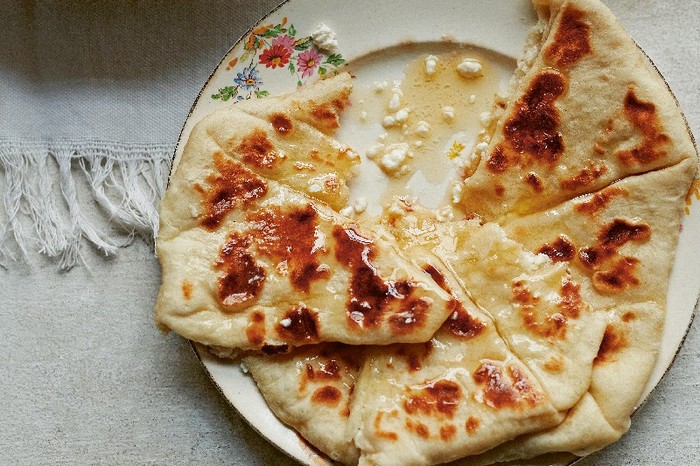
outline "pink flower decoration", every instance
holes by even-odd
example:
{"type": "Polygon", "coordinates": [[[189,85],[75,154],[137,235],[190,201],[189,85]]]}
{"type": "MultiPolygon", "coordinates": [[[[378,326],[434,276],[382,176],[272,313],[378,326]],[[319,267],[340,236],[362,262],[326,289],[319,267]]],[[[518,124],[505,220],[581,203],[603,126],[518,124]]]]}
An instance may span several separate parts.
{"type": "Polygon", "coordinates": [[[311,48],[298,55],[297,62],[298,67],[298,71],[301,72],[301,77],[306,78],[312,75],[320,63],[322,56],[317,52],[311,48]]]}
{"type": "Polygon", "coordinates": [[[294,50],[294,45],[295,39],[290,36],[285,34],[277,37],[272,40],[272,45],[273,47],[278,45],[283,47],[291,52],[294,50]]]}

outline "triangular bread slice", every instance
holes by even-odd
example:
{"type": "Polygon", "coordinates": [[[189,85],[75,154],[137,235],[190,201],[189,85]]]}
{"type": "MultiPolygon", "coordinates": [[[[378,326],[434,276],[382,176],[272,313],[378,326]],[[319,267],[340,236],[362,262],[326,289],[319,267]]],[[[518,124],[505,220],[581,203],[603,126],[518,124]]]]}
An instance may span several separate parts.
{"type": "Polygon", "coordinates": [[[460,204],[464,211],[480,214],[487,220],[497,221],[509,215],[529,213],[544,210],[579,195],[596,191],[623,177],[673,165],[685,159],[696,158],[696,153],[684,119],[676,102],[663,79],[608,9],[599,0],[534,0],[541,16],[542,41],[526,54],[537,58],[522,66],[527,70],[520,79],[492,133],[489,146],[475,169],[469,171],[462,187],[460,204]]]}
{"type": "Polygon", "coordinates": [[[231,348],[282,351],[295,346],[328,341],[356,344],[384,344],[396,342],[421,342],[429,340],[450,313],[450,297],[431,278],[400,255],[393,246],[391,237],[379,228],[370,230],[339,215],[321,203],[278,183],[267,180],[265,193],[242,208],[231,212],[214,232],[199,226],[182,231],[172,239],[158,241],[158,253],[162,264],[163,281],[156,305],[156,319],[163,326],[200,343],[231,348]]]}
{"type": "Polygon", "coordinates": [[[388,224],[394,226],[392,232],[401,238],[405,250],[426,250],[436,257],[444,274],[453,277],[479,307],[491,315],[499,332],[510,348],[536,375],[547,391],[555,407],[563,411],[570,409],[588,389],[592,364],[605,329],[606,320],[601,308],[593,307],[583,292],[581,285],[565,264],[557,263],[544,254],[534,254],[512,239],[495,223],[482,224],[477,220],[454,222],[440,222],[431,214],[405,202],[396,203],[394,216],[389,217],[388,224]]]}
{"type": "Polygon", "coordinates": [[[340,110],[347,101],[352,79],[343,73],[297,95],[283,97],[256,107],[249,104],[224,109],[208,116],[194,128],[160,206],[161,226],[156,246],[164,277],[156,306],[156,319],[162,327],[204,344],[231,348],[282,351],[294,346],[327,341],[363,344],[428,341],[447,316],[449,296],[425,274],[395,252],[390,236],[378,229],[371,230],[353,223],[331,209],[347,204],[347,180],[351,177],[358,158],[347,148],[311,126],[318,105],[340,110]]]}
{"type": "Polygon", "coordinates": [[[335,460],[350,464],[375,465],[435,464],[484,451],[521,434],[544,429],[560,423],[564,415],[556,410],[535,376],[508,348],[488,316],[481,311],[448,279],[439,278],[439,274],[427,261],[424,265],[453,297],[453,312],[442,327],[429,342],[420,344],[398,344],[386,346],[352,347],[337,345],[316,345],[299,349],[288,355],[248,355],[243,360],[272,410],[284,422],[298,430],[304,437],[335,460]]]}
{"type": "Polygon", "coordinates": [[[568,263],[572,274],[582,285],[584,295],[598,306],[606,308],[607,325],[602,342],[594,361],[588,393],[567,416],[567,420],[556,428],[517,439],[477,458],[471,458],[470,463],[481,464],[532,457],[549,452],[568,452],[583,456],[599,449],[616,440],[629,429],[631,417],[654,366],[662,339],[668,283],[683,209],[684,184],[677,183],[694,170],[693,160],[686,160],[675,166],[624,179],[598,192],[563,204],[554,209],[520,218],[504,225],[506,232],[534,251],[543,251],[562,263],[568,263]],[[629,275],[607,269],[625,258],[636,266],[629,275]],[[593,271],[589,261],[597,248],[602,258],[593,271]],[[610,277],[612,281],[594,281],[595,273],[610,277]],[[634,222],[634,229],[623,229],[624,222],[634,222]],[[597,426],[593,429],[580,429],[583,425],[597,426]],[[601,238],[619,238],[615,243],[601,238]],[[602,234],[615,231],[616,235],[602,234]]]}
{"type": "MultiPolygon", "coordinates": [[[[548,393],[536,376],[509,348],[489,316],[475,306],[450,278],[444,277],[443,285],[455,296],[455,310],[429,343],[421,345],[393,345],[387,348],[369,347],[366,362],[359,376],[351,416],[351,426],[356,427],[355,444],[360,450],[360,466],[437,464],[485,451],[522,433],[538,431],[558,424],[564,416],[554,405],[548,393]]],[[[438,275],[434,262],[422,265],[438,275]]]]}

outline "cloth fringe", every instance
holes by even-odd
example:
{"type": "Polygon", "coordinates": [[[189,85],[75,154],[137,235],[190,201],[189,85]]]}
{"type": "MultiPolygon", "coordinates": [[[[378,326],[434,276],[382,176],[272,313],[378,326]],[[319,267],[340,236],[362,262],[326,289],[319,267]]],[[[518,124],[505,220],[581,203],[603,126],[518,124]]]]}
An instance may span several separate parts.
{"type": "Polygon", "coordinates": [[[0,262],[0,266],[7,268],[9,262],[31,262],[32,255],[38,253],[56,259],[60,270],[70,269],[82,260],[81,249],[86,242],[108,256],[116,253],[118,248],[130,244],[137,235],[151,244],[158,230],[157,202],[165,192],[174,145],[140,145],[101,141],[30,142],[0,141],[0,262]],[[85,206],[96,205],[98,213],[86,211],[85,206]]]}

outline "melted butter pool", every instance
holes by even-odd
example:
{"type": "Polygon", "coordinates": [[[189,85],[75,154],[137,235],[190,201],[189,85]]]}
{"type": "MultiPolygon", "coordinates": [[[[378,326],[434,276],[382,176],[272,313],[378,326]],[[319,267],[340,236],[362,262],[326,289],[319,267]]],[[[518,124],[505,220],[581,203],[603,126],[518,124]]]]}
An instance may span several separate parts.
{"type": "Polygon", "coordinates": [[[425,44],[410,44],[383,50],[355,60],[350,65],[350,71],[356,78],[350,106],[344,113],[337,137],[363,155],[359,175],[351,183],[351,205],[367,203],[366,211],[361,215],[378,216],[396,195],[416,197],[422,206],[432,209],[452,208],[452,184],[458,177],[461,165],[468,161],[483,129],[480,118],[483,113],[491,110],[495,95],[505,89],[516,67],[513,60],[484,50],[451,43],[429,43],[425,44]],[[465,59],[476,59],[482,66],[481,77],[462,77],[456,67],[465,59]],[[426,59],[430,54],[438,58],[434,74],[426,74],[426,59]],[[401,150],[383,161],[383,156],[397,146],[401,150]],[[399,122],[384,121],[388,116],[399,122]]]}

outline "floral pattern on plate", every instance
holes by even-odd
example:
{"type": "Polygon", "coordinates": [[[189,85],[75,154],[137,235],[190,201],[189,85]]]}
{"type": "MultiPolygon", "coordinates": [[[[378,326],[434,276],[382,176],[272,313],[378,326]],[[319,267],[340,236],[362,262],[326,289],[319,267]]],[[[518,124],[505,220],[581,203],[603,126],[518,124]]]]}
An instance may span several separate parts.
{"type": "Polygon", "coordinates": [[[229,61],[226,70],[240,69],[240,64],[247,63],[241,70],[236,72],[231,84],[218,89],[217,93],[210,95],[213,100],[227,101],[231,99],[240,100],[265,97],[270,93],[264,89],[264,82],[261,72],[287,70],[291,78],[296,80],[296,86],[300,87],[316,74],[323,77],[347,62],[339,53],[327,53],[316,46],[311,36],[296,37],[298,32],[292,23],[287,29],[287,20],[285,16],[280,23],[275,25],[269,24],[256,27],[242,43],[243,54],[229,61]]]}

